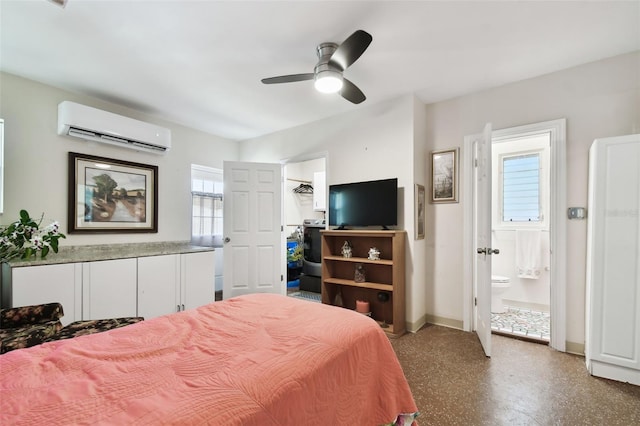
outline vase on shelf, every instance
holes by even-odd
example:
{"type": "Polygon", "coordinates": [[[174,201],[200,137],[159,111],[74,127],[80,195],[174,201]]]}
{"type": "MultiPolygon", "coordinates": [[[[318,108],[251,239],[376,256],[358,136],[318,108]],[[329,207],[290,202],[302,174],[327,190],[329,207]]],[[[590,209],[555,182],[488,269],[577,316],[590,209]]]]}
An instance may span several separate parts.
{"type": "Polygon", "coordinates": [[[358,283],[362,283],[366,281],[364,266],[361,264],[356,264],[355,268],[354,281],[358,283]]]}
{"type": "Polygon", "coordinates": [[[389,301],[390,297],[388,292],[387,292],[382,291],[377,293],[377,298],[382,304],[383,312],[383,316],[382,323],[379,325],[383,328],[388,328],[389,326],[386,322],[386,305],[389,301]]]}

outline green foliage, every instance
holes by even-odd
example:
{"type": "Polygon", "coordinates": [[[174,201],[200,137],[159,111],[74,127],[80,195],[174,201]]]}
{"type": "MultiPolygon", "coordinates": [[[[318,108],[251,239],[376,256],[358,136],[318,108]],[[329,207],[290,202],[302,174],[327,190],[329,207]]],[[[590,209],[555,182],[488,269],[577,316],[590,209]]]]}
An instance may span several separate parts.
{"type": "Polygon", "coordinates": [[[99,197],[103,197],[104,201],[107,202],[111,196],[112,192],[118,185],[116,181],[112,179],[110,175],[106,174],[102,174],[93,178],[97,187],[97,192],[99,197]]]}
{"type": "Polygon", "coordinates": [[[59,224],[55,221],[41,229],[43,215],[38,222],[31,218],[29,214],[26,210],[21,210],[19,215],[20,219],[1,229],[0,234],[0,262],[5,262],[17,257],[24,259],[28,259],[40,252],[40,258],[44,259],[51,250],[57,254],[59,247],[58,240],[67,236],[59,232],[59,224]]]}

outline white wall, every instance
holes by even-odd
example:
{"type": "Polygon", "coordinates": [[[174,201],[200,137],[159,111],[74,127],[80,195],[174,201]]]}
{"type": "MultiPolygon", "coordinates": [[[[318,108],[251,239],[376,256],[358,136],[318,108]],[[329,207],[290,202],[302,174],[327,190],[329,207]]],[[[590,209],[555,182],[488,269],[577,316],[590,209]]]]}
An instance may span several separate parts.
{"type": "MultiPolygon", "coordinates": [[[[408,281],[411,281],[411,292],[408,296],[408,310],[414,315],[408,319],[407,329],[411,331],[417,331],[428,319],[425,301],[427,298],[427,282],[430,275],[425,261],[426,255],[428,226],[425,230],[425,239],[415,240],[415,222],[412,222],[410,227],[406,228],[410,243],[412,256],[408,256],[407,261],[408,265],[407,272],[408,281]]],[[[414,97],[413,108],[413,156],[414,166],[413,175],[414,183],[423,185],[425,189],[425,203],[429,198],[430,182],[427,178],[428,148],[428,137],[427,106],[414,97]]],[[[406,204],[408,210],[412,210],[411,220],[415,220],[415,201],[414,193],[410,191],[412,201],[406,204]]],[[[430,222],[425,213],[425,226],[430,222]]]]}
{"type": "MultiPolygon", "coordinates": [[[[177,125],[152,119],[141,113],[0,72],[0,116],[5,119],[5,213],[1,218],[2,223],[11,222],[22,207],[36,215],[45,211],[47,218],[60,220],[66,229],[67,181],[67,152],[72,151],[159,165],[160,187],[160,230],[159,234],[71,235],[62,245],[175,240],[188,240],[190,219],[189,176],[190,163],[196,163],[221,168],[223,160],[279,162],[285,159],[327,153],[327,184],[397,177],[401,188],[398,228],[407,230],[407,319],[409,329],[414,329],[428,318],[462,328],[463,208],[469,208],[469,200],[461,199],[459,203],[434,205],[427,202],[425,240],[414,241],[413,183],[425,183],[428,194],[430,166],[428,151],[463,146],[463,136],[478,133],[488,121],[497,129],[561,118],[567,118],[567,206],[587,206],[588,149],[595,138],[640,132],[640,51],[439,103],[424,106],[410,95],[238,144],[177,125]],[[72,100],[169,127],[173,133],[173,149],[165,156],[155,156],[103,145],[92,145],[58,136],[56,132],[57,104],[63,100],[72,100]]],[[[567,342],[584,344],[586,221],[567,221],[567,342]]],[[[468,171],[461,169],[460,182],[468,171]]]]}
{"type": "MultiPolygon", "coordinates": [[[[492,122],[494,130],[565,117],[567,121],[567,205],[586,207],[587,200],[588,149],[595,138],[636,133],[640,132],[640,52],[604,60],[447,101],[429,105],[427,109],[429,148],[433,150],[462,146],[465,135],[479,133],[486,122],[492,122]]],[[[469,207],[470,200],[461,200],[459,204],[427,205],[427,287],[426,310],[435,317],[461,321],[463,317],[462,280],[463,261],[462,244],[462,210],[469,207]]],[[[568,220],[564,218],[567,228],[567,347],[584,345],[585,291],[586,221],[568,220]]],[[[461,177],[469,170],[461,170],[461,177]]]]}
{"type": "MultiPolygon", "coordinates": [[[[241,142],[241,161],[278,162],[288,158],[311,156],[315,153],[326,152],[327,185],[397,177],[399,189],[399,223],[397,228],[407,230],[407,256],[410,260],[413,255],[413,196],[415,159],[414,146],[415,127],[424,128],[424,114],[413,120],[417,103],[412,95],[402,97],[344,114],[254,139],[241,142]]],[[[423,285],[423,278],[414,279],[413,262],[407,262],[406,292],[407,296],[407,318],[409,329],[425,316],[424,305],[420,299],[414,300],[413,295],[415,290],[419,295],[422,290],[413,287],[423,285]]]]}
{"type": "Polygon", "coordinates": [[[4,212],[0,217],[0,223],[7,224],[17,219],[20,209],[27,209],[33,218],[39,218],[43,212],[46,220],[58,220],[61,224],[63,233],[67,233],[68,152],[75,152],[154,165],[158,166],[159,201],[158,211],[159,225],[157,234],[72,234],[62,241],[60,246],[157,241],[185,241],[190,239],[191,207],[190,184],[190,167],[192,163],[221,168],[223,160],[238,160],[238,143],[168,122],[158,120],[136,111],[65,91],[6,73],[0,73],[0,117],[5,119],[5,185],[4,212]],[[104,144],[90,143],[57,135],[57,104],[65,99],[167,127],[172,131],[172,149],[165,155],[148,154],[104,144]]]}

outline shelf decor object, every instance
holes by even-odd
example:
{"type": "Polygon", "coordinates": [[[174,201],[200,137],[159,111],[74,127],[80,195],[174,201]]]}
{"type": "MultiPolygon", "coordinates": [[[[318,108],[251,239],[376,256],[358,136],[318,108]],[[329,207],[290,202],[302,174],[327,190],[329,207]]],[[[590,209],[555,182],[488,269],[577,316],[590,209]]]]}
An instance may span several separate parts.
{"type": "Polygon", "coordinates": [[[356,264],[355,268],[355,272],[354,281],[357,283],[363,283],[366,281],[364,268],[362,264],[356,264]]]}
{"type": "Polygon", "coordinates": [[[392,336],[402,335],[406,330],[405,307],[405,248],[406,232],[399,230],[336,230],[321,230],[322,242],[322,281],[321,286],[322,302],[326,304],[338,305],[337,300],[339,295],[342,307],[356,311],[358,301],[369,301],[371,317],[379,323],[389,325],[383,330],[392,336]],[[341,250],[346,239],[350,242],[352,257],[344,257],[341,250]],[[357,265],[361,265],[366,272],[364,280],[360,281],[354,274],[357,265]],[[370,248],[376,248],[380,253],[378,259],[369,259],[370,248]],[[386,302],[377,297],[380,291],[385,294],[386,302]]]}
{"type": "Polygon", "coordinates": [[[368,259],[371,260],[380,260],[380,256],[381,254],[379,250],[375,247],[371,247],[368,253],[368,259]]]}
{"type": "Polygon", "coordinates": [[[347,258],[351,258],[352,256],[352,247],[349,241],[346,240],[343,245],[341,251],[343,257],[347,258]]]}
{"type": "MultiPolygon", "coordinates": [[[[382,292],[382,291],[377,293],[377,298],[383,305],[383,312],[385,307],[390,298],[388,293],[386,292],[382,292]]],[[[383,318],[383,322],[379,325],[383,328],[388,328],[389,326],[384,319],[384,315],[383,318]]]]}

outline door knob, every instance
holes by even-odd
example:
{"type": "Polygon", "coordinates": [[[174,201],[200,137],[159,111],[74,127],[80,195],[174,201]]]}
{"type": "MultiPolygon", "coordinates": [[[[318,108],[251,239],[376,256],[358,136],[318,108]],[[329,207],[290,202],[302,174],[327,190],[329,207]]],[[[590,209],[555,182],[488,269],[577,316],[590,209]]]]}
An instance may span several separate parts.
{"type": "Polygon", "coordinates": [[[493,250],[489,248],[487,254],[493,254],[491,253],[498,255],[496,254],[500,254],[500,253],[499,249],[493,249],[493,250]]]}
{"type": "Polygon", "coordinates": [[[224,239],[224,243],[227,243],[231,241],[229,237],[225,237],[224,239]]]}
{"type": "Polygon", "coordinates": [[[486,254],[487,252],[486,253],[486,248],[477,248],[477,253],[480,254],[486,254]]]}

